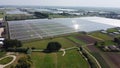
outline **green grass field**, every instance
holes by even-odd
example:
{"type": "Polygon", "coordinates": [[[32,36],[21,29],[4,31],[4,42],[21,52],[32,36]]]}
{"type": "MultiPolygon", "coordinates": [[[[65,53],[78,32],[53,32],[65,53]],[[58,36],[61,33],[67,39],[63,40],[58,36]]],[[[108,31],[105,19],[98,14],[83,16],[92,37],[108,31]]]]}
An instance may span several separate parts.
{"type": "Polygon", "coordinates": [[[13,57],[7,57],[5,58],[1,60],[0,59],[0,64],[6,64],[12,61],[13,59],[13,57]]]}
{"type": "MultiPolygon", "coordinates": [[[[89,65],[88,64],[86,60],[84,60],[84,59],[79,52],[75,49],[71,50],[66,51],[66,54],[63,56],[62,57],[63,52],[48,53],[38,52],[32,52],[31,56],[33,63],[33,64],[32,68],[88,68],[89,65]]],[[[55,41],[59,42],[62,46],[62,48],[67,48],[71,47],[76,46],[73,42],[69,41],[69,40],[62,37],[58,38],[52,39],[50,39],[38,41],[28,42],[24,43],[23,47],[25,48],[28,47],[34,47],[40,49],[45,49],[48,43],[48,42],[55,41]]]]}
{"type": "Polygon", "coordinates": [[[59,42],[62,46],[62,48],[66,48],[70,47],[75,46],[75,44],[66,39],[61,37],[62,38],[59,38],[49,39],[36,41],[24,43],[23,46],[25,48],[30,47],[34,47],[40,49],[45,49],[48,43],[54,41],[59,42]]]}
{"type": "Polygon", "coordinates": [[[62,57],[62,52],[52,53],[47,54],[43,53],[37,53],[39,52],[33,53],[32,53],[33,67],[34,68],[88,68],[88,64],[87,63],[79,53],[76,49],[72,49],[74,50],[69,50],[65,52],[67,53],[63,56],[62,57]]]}
{"type": "Polygon", "coordinates": [[[112,40],[113,38],[105,34],[98,32],[93,32],[89,34],[97,38],[99,38],[103,40],[112,40]]]}

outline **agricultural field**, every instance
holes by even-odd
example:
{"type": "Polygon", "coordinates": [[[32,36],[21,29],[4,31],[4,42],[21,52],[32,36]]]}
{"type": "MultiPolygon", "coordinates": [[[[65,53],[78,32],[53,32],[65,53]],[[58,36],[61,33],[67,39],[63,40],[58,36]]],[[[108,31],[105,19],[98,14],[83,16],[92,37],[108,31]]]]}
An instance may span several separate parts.
{"type": "Polygon", "coordinates": [[[99,52],[99,49],[93,45],[90,45],[86,47],[88,48],[90,52],[99,52]]]}
{"type": "Polygon", "coordinates": [[[19,14],[7,14],[6,17],[7,22],[8,21],[17,20],[21,20],[32,19],[35,17],[31,15],[19,14]]]}
{"type": "Polygon", "coordinates": [[[76,39],[74,36],[71,36],[67,37],[68,39],[74,42],[83,46],[87,45],[86,44],[84,41],[76,39]]]}
{"type": "Polygon", "coordinates": [[[76,36],[76,38],[83,41],[88,44],[93,44],[97,41],[101,41],[99,40],[94,38],[86,35],[81,35],[83,36],[76,36]]]}
{"type": "Polygon", "coordinates": [[[92,55],[98,60],[102,67],[103,68],[111,68],[109,66],[103,58],[100,53],[94,52],[92,52],[92,55]]]}
{"type": "MultiPolygon", "coordinates": [[[[116,45],[116,43],[110,40],[106,41],[105,41],[103,46],[107,46],[116,45]]],[[[98,45],[101,45],[99,42],[98,45]]]]}
{"type": "Polygon", "coordinates": [[[93,37],[86,35],[76,35],[78,36],[74,36],[66,37],[72,41],[81,45],[92,45],[97,41],[98,42],[102,40],[99,40],[93,37]]]}
{"type": "Polygon", "coordinates": [[[114,38],[106,34],[104,34],[100,32],[93,32],[88,35],[90,35],[99,39],[104,40],[112,40],[114,38]]]}
{"type": "Polygon", "coordinates": [[[66,15],[54,14],[49,14],[49,18],[70,18],[68,17],[72,18],[76,17],[80,17],[81,16],[71,15],[66,15]]]}
{"type": "Polygon", "coordinates": [[[120,61],[119,57],[120,59],[120,54],[114,53],[106,53],[106,55],[108,59],[115,67],[116,68],[120,68],[120,61]]]}

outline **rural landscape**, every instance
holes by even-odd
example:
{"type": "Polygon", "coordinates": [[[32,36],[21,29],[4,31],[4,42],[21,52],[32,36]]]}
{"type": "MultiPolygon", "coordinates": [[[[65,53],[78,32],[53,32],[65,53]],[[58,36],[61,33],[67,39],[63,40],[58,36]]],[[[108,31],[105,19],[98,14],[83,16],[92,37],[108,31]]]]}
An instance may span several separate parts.
{"type": "MultiPolygon", "coordinates": [[[[101,7],[101,5],[97,7],[96,6],[88,7],[80,7],[78,6],[76,7],[72,5],[71,6],[67,3],[67,1],[60,2],[64,5],[65,5],[64,2],[70,6],[60,6],[62,5],[60,4],[59,4],[55,6],[51,6],[31,5],[33,4],[37,4],[37,2],[29,3],[30,5],[23,5],[22,6],[23,2],[19,1],[15,3],[21,3],[21,5],[13,5],[9,5],[7,0],[3,1],[0,1],[4,5],[0,5],[0,68],[120,68],[120,15],[120,9],[118,8],[105,7],[101,7]]],[[[52,5],[52,2],[48,3],[50,1],[48,0],[46,4],[48,4],[52,5]]],[[[71,5],[74,1],[70,1],[71,5]]],[[[80,4],[81,0],[79,3],[74,3],[76,4],[80,4]]],[[[10,4],[14,3],[10,2],[10,4]]],[[[39,2],[42,4],[44,3],[39,2]]]]}

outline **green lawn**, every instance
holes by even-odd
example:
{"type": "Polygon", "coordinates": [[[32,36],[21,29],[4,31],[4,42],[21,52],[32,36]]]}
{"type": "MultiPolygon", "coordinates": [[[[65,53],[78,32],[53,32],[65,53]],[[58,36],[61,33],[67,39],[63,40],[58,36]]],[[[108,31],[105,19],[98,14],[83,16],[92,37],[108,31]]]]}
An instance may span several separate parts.
{"type": "Polygon", "coordinates": [[[63,52],[51,53],[46,54],[44,53],[37,53],[39,52],[32,53],[31,57],[32,55],[33,64],[33,68],[88,68],[88,64],[87,63],[82,57],[76,49],[72,49],[74,50],[69,50],[65,52],[67,53],[63,56],[62,57],[63,52]]]}
{"type": "Polygon", "coordinates": [[[12,61],[13,59],[13,57],[7,57],[5,58],[1,60],[0,59],[0,64],[6,64],[12,61]]]}
{"type": "Polygon", "coordinates": [[[55,66],[55,61],[52,59],[55,59],[56,55],[55,57],[56,54],[54,53],[48,54],[42,53],[38,53],[34,52],[36,53],[32,53],[31,57],[33,62],[33,68],[54,68],[55,66]]]}
{"type": "Polygon", "coordinates": [[[72,41],[81,45],[86,45],[86,43],[73,37],[72,36],[68,36],[70,37],[66,37],[72,41]]]}
{"type": "Polygon", "coordinates": [[[98,32],[93,32],[89,34],[97,38],[99,38],[103,40],[112,40],[113,38],[106,34],[105,34],[98,32]]]}
{"type": "Polygon", "coordinates": [[[40,49],[45,49],[48,43],[52,41],[54,41],[59,42],[62,46],[62,48],[66,48],[70,47],[75,46],[74,43],[73,43],[66,39],[62,37],[59,38],[49,39],[36,41],[24,43],[23,46],[25,48],[30,47],[34,47],[40,49]]]}

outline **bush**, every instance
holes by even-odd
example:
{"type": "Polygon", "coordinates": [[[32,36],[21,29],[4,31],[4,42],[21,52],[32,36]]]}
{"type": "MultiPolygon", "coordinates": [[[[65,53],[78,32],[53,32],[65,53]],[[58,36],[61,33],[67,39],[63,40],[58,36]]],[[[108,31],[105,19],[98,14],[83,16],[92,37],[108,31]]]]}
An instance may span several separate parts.
{"type": "Polygon", "coordinates": [[[21,58],[18,60],[18,64],[14,67],[17,68],[31,68],[32,61],[31,60],[30,56],[26,56],[21,58]]]}

